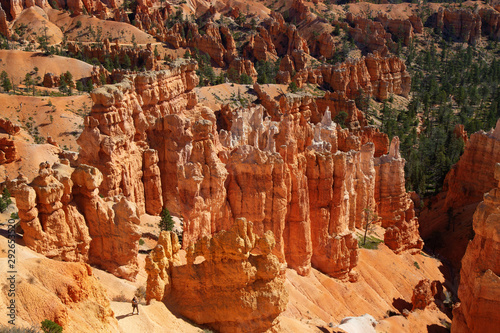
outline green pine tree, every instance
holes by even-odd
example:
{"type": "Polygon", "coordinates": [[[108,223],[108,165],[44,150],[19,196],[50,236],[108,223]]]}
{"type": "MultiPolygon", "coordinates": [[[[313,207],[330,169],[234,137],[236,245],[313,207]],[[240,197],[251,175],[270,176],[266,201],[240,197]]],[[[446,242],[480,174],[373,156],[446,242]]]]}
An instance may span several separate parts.
{"type": "Polygon", "coordinates": [[[160,215],[161,217],[161,219],[159,223],[159,227],[161,231],[172,231],[174,227],[175,224],[170,214],[169,210],[165,207],[164,207],[160,215]]]}

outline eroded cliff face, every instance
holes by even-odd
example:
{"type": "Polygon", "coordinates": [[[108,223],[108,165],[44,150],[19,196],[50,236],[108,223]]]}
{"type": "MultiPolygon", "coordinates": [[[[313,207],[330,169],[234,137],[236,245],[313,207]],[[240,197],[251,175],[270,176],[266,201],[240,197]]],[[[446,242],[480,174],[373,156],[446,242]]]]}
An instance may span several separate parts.
{"type": "Polygon", "coordinates": [[[104,178],[97,168],[82,164],[76,168],[71,177],[74,183],[73,193],[76,204],[84,216],[89,229],[91,240],[89,254],[89,262],[119,277],[134,281],[139,270],[138,259],[138,242],[141,235],[138,227],[140,223],[139,210],[135,203],[128,201],[122,194],[113,197],[101,198],[98,187],[104,178]]]}
{"type": "Polygon", "coordinates": [[[500,164],[496,163],[495,168],[495,178],[498,184],[489,193],[485,194],[483,202],[479,204],[473,218],[474,238],[469,244],[462,260],[462,268],[460,274],[461,279],[458,294],[461,302],[459,307],[453,310],[454,316],[451,331],[455,333],[464,332],[492,332],[498,329],[500,322],[498,315],[500,283],[500,262],[498,258],[500,251],[500,183],[500,164]]]}
{"type": "Polygon", "coordinates": [[[394,56],[382,56],[378,53],[374,53],[360,59],[354,59],[335,65],[323,65],[315,69],[311,68],[297,69],[297,73],[291,80],[296,83],[300,88],[304,83],[321,84],[325,83],[332,88],[335,93],[344,95],[349,99],[354,99],[362,92],[367,95],[381,100],[388,98],[391,93],[407,97],[409,93],[411,80],[410,76],[403,61],[399,58],[394,56]]]}
{"type": "Polygon", "coordinates": [[[140,222],[137,206],[120,195],[101,199],[98,188],[104,178],[98,169],[82,164],[75,169],[69,166],[69,162],[66,160],[51,166],[47,163],[41,163],[39,175],[29,185],[26,178],[21,176],[6,184],[15,198],[19,212],[20,222],[24,232],[23,240],[29,248],[50,258],[66,261],[75,261],[86,262],[100,267],[117,276],[131,280],[135,279],[139,269],[137,257],[140,234],[137,226],[140,222]]]}
{"type": "Polygon", "coordinates": [[[196,105],[196,95],[191,90],[198,84],[198,79],[194,72],[197,63],[186,61],[178,61],[170,71],[150,72],[146,74],[127,76],[121,83],[114,85],[107,85],[92,92],[91,96],[94,103],[91,113],[85,120],[85,129],[77,141],[82,147],[79,156],[79,163],[96,166],[105,176],[100,187],[100,193],[105,196],[113,196],[121,193],[128,199],[136,203],[140,214],[144,213],[157,214],[161,211],[162,197],[161,189],[158,185],[157,161],[154,156],[144,155],[148,148],[146,130],[153,126],[158,119],[169,114],[178,114],[196,105]],[[154,203],[145,204],[145,186],[147,189],[148,200],[159,201],[154,203]]]}
{"type": "Polygon", "coordinates": [[[263,332],[272,326],[273,321],[286,307],[288,300],[288,293],[285,288],[285,267],[273,253],[275,242],[272,231],[267,231],[261,238],[254,233],[252,223],[243,218],[238,218],[230,229],[201,239],[187,249],[186,264],[176,264],[177,251],[180,247],[174,233],[162,232],[157,246],[146,259],[146,269],[148,273],[147,298],[161,300],[184,316],[198,323],[207,325],[221,332],[263,332]]]}
{"type": "Polygon", "coordinates": [[[435,23],[437,28],[449,35],[460,40],[475,45],[481,36],[481,25],[482,23],[480,15],[468,9],[448,8],[440,8],[436,15],[435,23]]]}
{"type": "Polygon", "coordinates": [[[399,138],[394,136],[388,154],[375,159],[376,179],[375,200],[378,204],[378,213],[382,222],[382,227],[386,228],[384,239],[385,244],[397,253],[403,250],[421,251],[423,243],[418,231],[418,219],[415,217],[414,204],[409,195],[405,190],[404,169],[405,160],[400,156],[399,149],[399,138]]]}
{"type": "Polygon", "coordinates": [[[72,168],[64,164],[57,164],[52,167],[47,163],[41,163],[39,174],[30,185],[26,184],[27,180],[21,177],[7,184],[12,194],[16,199],[16,204],[19,210],[20,222],[24,232],[23,239],[28,247],[48,257],[66,261],[87,261],[89,256],[89,245],[91,240],[84,216],[80,213],[72,200],[72,192],[73,182],[71,178],[72,168]]]}
{"type": "Polygon", "coordinates": [[[98,191],[105,196],[123,195],[138,206],[139,212],[158,214],[163,203],[172,213],[184,217],[183,247],[187,248],[201,238],[231,228],[237,218],[247,218],[253,222],[255,232],[259,237],[272,230],[276,241],[275,253],[280,260],[303,275],[308,274],[312,265],[339,279],[356,280],[356,274],[352,271],[357,262],[356,228],[363,228],[370,211],[383,217],[384,227],[392,229],[387,241],[395,251],[421,247],[412,205],[404,189],[404,160],[399,157],[399,148],[396,143],[388,156],[388,138],[367,126],[354,106],[352,112],[353,130],[343,129],[333,122],[328,103],[322,103],[309,96],[286,95],[277,103],[269,100],[266,107],[258,106],[234,109],[225,106],[218,117],[208,108],[197,105],[192,89],[197,81],[192,63],[184,63],[172,71],[137,75],[126,78],[122,83],[97,89],[92,94],[95,105],[85,123],[86,127],[79,140],[82,145],[79,162],[94,166],[106,175],[98,191]]]}
{"type": "Polygon", "coordinates": [[[446,176],[443,186],[443,191],[427,203],[420,214],[420,233],[424,239],[429,240],[428,244],[436,251],[451,261],[455,267],[459,270],[461,260],[466,250],[469,240],[473,238],[472,227],[474,210],[485,194],[496,186],[494,166],[500,162],[500,122],[497,122],[496,128],[488,132],[480,131],[473,134],[467,140],[467,133],[458,127],[454,130],[457,137],[465,139],[465,145],[464,152],[457,163],[453,166],[446,176]]]}
{"type": "Polygon", "coordinates": [[[482,131],[472,134],[465,146],[465,150],[459,161],[452,168],[446,177],[444,185],[444,191],[446,191],[445,209],[461,207],[474,202],[480,202],[486,192],[495,187],[495,164],[500,161],[500,119],[495,128],[488,132],[482,131]]]}

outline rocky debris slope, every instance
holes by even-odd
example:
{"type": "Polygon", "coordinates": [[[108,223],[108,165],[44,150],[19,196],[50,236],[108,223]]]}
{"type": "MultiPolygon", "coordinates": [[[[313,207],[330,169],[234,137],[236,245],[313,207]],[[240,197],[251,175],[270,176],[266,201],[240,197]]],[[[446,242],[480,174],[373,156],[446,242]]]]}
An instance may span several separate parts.
{"type": "MultiPolygon", "coordinates": [[[[65,332],[95,332],[104,333],[119,332],[118,323],[111,308],[107,293],[89,265],[82,263],[73,263],[47,259],[23,246],[18,244],[16,248],[16,269],[17,269],[15,302],[17,314],[14,326],[21,328],[39,324],[46,319],[51,320],[62,326],[65,332]]],[[[0,242],[2,266],[7,267],[7,238],[1,237],[0,242]]],[[[1,292],[0,297],[0,307],[7,308],[11,299],[6,292],[1,292]]],[[[9,275],[5,269],[0,274],[3,289],[8,287],[8,279],[9,275]]],[[[11,319],[6,315],[0,321],[3,326],[8,326],[7,321],[11,319]]]]}
{"type": "Polygon", "coordinates": [[[498,259],[500,251],[500,164],[496,163],[495,168],[495,178],[498,184],[489,193],[485,194],[483,202],[479,204],[473,217],[474,238],[469,244],[462,260],[461,278],[458,293],[461,303],[453,312],[454,316],[451,331],[455,333],[464,332],[492,332],[498,329],[500,322],[498,313],[500,294],[500,263],[498,259]]]}
{"type": "Polygon", "coordinates": [[[273,253],[275,242],[272,231],[267,231],[262,238],[253,233],[253,224],[242,218],[236,220],[234,225],[229,229],[201,239],[186,250],[187,265],[175,265],[176,253],[180,247],[174,233],[163,232],[156,247],[146,260],[146,269],[148,273],[147,298],[161,300],[182,315],[198,323],[207,325],[221,332],[263,332],[272,326],[273,321],[286,307],[288,300],[288,294],[284,286],[284,267],[273,253]]]}

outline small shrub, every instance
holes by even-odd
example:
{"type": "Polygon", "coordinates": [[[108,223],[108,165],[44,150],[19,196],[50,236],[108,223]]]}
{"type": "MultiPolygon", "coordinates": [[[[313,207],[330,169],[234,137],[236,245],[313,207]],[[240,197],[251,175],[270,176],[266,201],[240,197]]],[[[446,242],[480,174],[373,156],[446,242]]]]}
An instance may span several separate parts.
{"type": "Polygon", "coordinates": [[[420,269],[419,263],[415,261],[414,264],[414,266],[418,269],[420,269]]]}
{"type": "Polygon", "coordinates": [[[141,238],[139,241],[139,245],[141,246],[145,244],[145,241],[141,238]]]}
{"type": "Polygon", "coordinates": [[[361,239],[358,240],[358,247],[368,249],[377,249],[379,244],[384,242],[384,241],[373,236],[367,236],[366,239],[365,243],[363,245],[363,240],[361,239]]]}
{"type": "Polygon", "coordinates": [[[129,300],[125,296],[122,292],[122,294],[114,296],[112,299],[113,301],[118,302],[129,302],[129,300]]]}
{"type": "Polygon", "coordinates": [[[345,124],[345,120],[347,119],[348,115],[345,111],[340,111],[334,118],[334,120],[335,122],[343,127],[345,124]]]}
{"type": "Polygon", "coordinates": [[[4,188],[3,193],[2,191],[2,196],[0,199],[0,212],[2,212],[3,213],[12,202],[10,193],[7,188],[4,188]]]}
{"type": "Polygon", "coordinates": [[[288,91],[289,91],[293,93],[297,92],[298,90],[297,84],[296,83],[292,81],[289,85],[288,87],[288,91]]]}
{"type": "Polygon", "coordinates": [[[10,218],[13,219],[19,219],[19,217],[18,212],[14,212],[16,213],[11,213],[10,218]]]}
{"type": "Polygon", "coordinates": [[[41,328],[44,333],[62,333],[63,331],[62,327],[56,323],[50,320],[47,319],[41,322],[41,328]]]}
{"type": "Polygon", "coordinates": [[[78,20],[75,26],[77,27],[75,28],[80,28],[82,26],[82,22],[79,20],[78,20]]]}
{"type": "Polygon", "coordinates": [[[139,300],[147,298],[146,297],[146,288],[143,286],[141,286],[137,288],[134,294],[139,300]]]}

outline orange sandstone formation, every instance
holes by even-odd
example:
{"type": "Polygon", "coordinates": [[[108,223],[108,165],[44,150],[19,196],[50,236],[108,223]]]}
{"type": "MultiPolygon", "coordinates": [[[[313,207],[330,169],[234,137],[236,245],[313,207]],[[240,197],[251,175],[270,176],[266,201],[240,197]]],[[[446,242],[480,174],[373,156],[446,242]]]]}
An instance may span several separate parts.
{"type": "Polygon", "coordinates": [[[459,161],[452,168],[446,177],[444,185],[444,191],[447,191],[444,210],[451,208],[461,207],[474,202],[479,202],[482,198],[484,193],[495,187],[495,163],[500,162],[500,120],[496,123],[496,128],[486,133],[482,131],[472,134],[465,147],[464,152],[459,161]]]}
{"type": "Polygon", "coordinates": [[[98,169],[82,164],[76,168],[71,177],[74,184],[73,193],[76,204],[85,217],[91,239],[89,254],[89,263],[98,266],[119,277],[134,281],[139,269],[137,256],[138,250],[138,242],[141,235],[138,228],[140,223],[139,210],[135,204],[127,200],[122,196],[109,197],[104,199],[99,196],[99,186],[104,178],[98,169]]]}
{"type": "Polygon", "coordinates": [[[0,165],[3,164],[10,163],[21,159],[21,156],[19,154],[15,144],[14,140],[10,139],[6,137],[0,137],[0,165]]]}
{"type": "MultiPolygon", "coordinates": [[[[446,257],[459,268],[460,261],[465,252],[468,242],[471,238],[473,214],[477,204],[483,199],[484,194],[496,186],[494,166],[500,162],[500,121],[498,121],[495,128],[488,132],[480,131],[472,134],[466,142],[464,152],[457,163],[453,166],[446,176],[443,186],[443,191],[434,199],[427,206],[420,214],[420,233],[424,239],[431,239],[442,232],[446,234],[439,252],[446,257]]],[[[466,134],[459,128],[454,130],[458,137],[466,138],[466,134]]]]}
{"type": "Polygon", "coordinates": [[[69,166],[69,162],[65,159],[62,163],[57,163],[52,167],[46,163],[41,163],[39,176],[35,178],[31,184],[26,184],[27,180],[21,176],[16,180],[7,182],[7,186],[15,197],[24,234],[23,239],[28,247],[48,257],[66,261],[81,261],[96,265],[119,277],[134,280],[139,268],[137,260],[139,233],[137,226],[140,222],[137,207],[122,196],[104,199],[100,197],[98,187],[104,177],[96,168],[80,164],[76,169],[69,166]]]}
{"type": "MultiPolygon", "coordinates": [[[[91,113],[85,120],[86,127],[78,141],[82,148],[79,157],[79,162],[97,167],[105,176],[99,191],[105,196],[112,196],[121,194],[138,205],[140,215],[146,211],[144,183],[142,181],[144,167],[149,170],[156,170],[153,164],[143,164],[144,150],[148,149],[146,140],[146,129],[159,118],[170,113],[180,113],[196,104],[196,96],[191,90],[198,84],[198,79],[194,73],[196,63],[187,61],[179,60],[170,71],[155,72],[126,77],[121,83],[102,87],[93,91],[91,95],[94,103],[91,113]]],[[[159,187],[154,194],[151,186],[148,190],[148,196],[159,198],[161,194],[159,187]]],[[[148,213],[157,214],[157,205],[152,205],[148,213]]]]}
{"type": "Polygon", "coordinates": [[[8,20],[7,22],[8,15],[3,9],[1,3],[0,6],[0,34],[7,38],[10,38],[11,34],[8,25],[8,20]]]}
{"type": "Polygon", "coordinates": [[[485,34],[489,37],[496,40],[500,40],[500,15],[499,11],[494,9],[488,8],[484,8],[479,10],[479,14],[481,18],[482,22],[482,28],[485,34]]]}
{"type": "Polygon", "coordinates": [[[481,16],[478,14],[473,12],[469,9],[447,8],[442,8],[442,6],[436,14],[435,23],[437,28],[460,40],[475,45],[481,36],[481,16]]]}
{"type": "Polygon", "coordinates": [[[0,128],[4,130],[7,134],[12,135],[16,135],[20,132],[21,128],[19,125],[14,124],[11,120],[2,118],[0,118],[0,128]]]}
{"type": "Polygon", "coordinates": [[[317,105],[312,96],[288,94],[275,103],[261,91],[267,110],[260,106],[236,109],[222,108],[219,118],[209,108],[197,106],[191,91],[196,80],[193,71],[194,65],[187,63],[172,71],[128,76],[122,83],[97,89],[93,92],[94,106],[79,141],[83,145],[79,161],[97,167],[106,176],[98,190],[106,196],[121,194],[138,205],[139,211],[159,211],[162,202],[171,212],[184,218],[183,246],[188,247],[199,239],[230,228],[239,217],[252,220],[255,233],[261,237],[269,230],[273,232],[276,242],[275,254],[300,274],[307,275],[312,265],[338,278],[355,280],[356,274],[352,271],[357,261],[357,244],[354,234],[356,228],[362,227],[368,217],[366,211],[380,212],[387,228],[392,228],[387,239],[395,251],[421,247],[411,201],[404,190],[403,161],[395,144],[389,156],[380,156],[387,152],[387,138],[370,128],[364,129],[365,123],[353,105],[353,132],[335,125],[327,103],[317,105]],[[392,171],[399,176],[394,179],[389,176],[392,171]],[[142,183],[146,180],[150,182],[146,189],[142,183]],[[395,191],[387,190],[394,185],[395,191]]]}
{"type": "Polygon", "coordinates": [[[498,315],[498,309],[500,305],[500,262],[498,258],[500,251],[500,209],[500,164],[496,163],[495,168],[495,178],[498,184],[489,193],[485,194],[483,202],[479,204],[473,218],[474,238],[469,244],[462,260],[461,279],[458,294],[461,301],[460,306],[453,311],[453,319],[451,331],[455,333],[468,332],[492,332],[498,330],[500,319],[498,315]]]}
{"type": "Polygon", "coordinates": [[[300,87],[305,83],[327,83],[335,93],[341,93],[346,95],[348,99],[353,99],[362,92],[372,97],[382,100],[388,98],[390,93],[401,95],[407,97],[409,93],[411,80],[410,76],[403,61],[399,57],[391,56],[383,57],[378,54],[371,54],[358,60],[351,60],[335,65],[323,65],[316,69],[307,68],[303,71],[299,71],[292,79],[300,87]]]}
{"type": "Polygon", "coordinates": [[[201,239],[187,249],[187,264],[175,265],[175,259],[179,246],[173,233],[163,232],[157,246],[146,260],[146,269],[148,273],[147,295],[149,300],[155,298],[163,301],[182,315],[198,323],[207,325],[221,332],[262,332],[271,327],[274,319],[285,309],[288,301],[288,294],[284,285],[284,267],[273,253],[275,242],[272,231],[267,231],[261,238],[254,233],[252,223],[242,218],[235,220],[234,225],[229,229],[201,239]]]}
{"type": "Polygon", "coordinates": [[[24,233],[23,238],[27,246],[39,253],[43,254],[48,257],[66,261],[87,261],[89,256],[89,244],[91,240],[84,216],[80,213],[72,200],[72,192],[73,182],[71,178],[72,168],[64,164],[57,164],[52,167],[47,163],[41,163],[39,174],[29,186],[21,178],[17,180],[15,188],[11,188],[12,195],[16,198],[16,204],[19,210],[19,215],[24,233]]]}
{"type": "Polygon", "coordinates": [[[415,215],[413,204],[409,194],[405,191],[404,172],[404,168],[405,160],[400,156],[399,149],[399,137],[394,137],[391,143],[389,154],[375,159],[376,178],[375,193],[375,199],[378,204],[378,214],[382,220],[382,225],[386,230],[384,237],[385,244],[397,253],[403,250],[410,249],[413,251],[420,251],[423,246],[423,242],[418,233],[418,221],[415,215]]]}
{"type": "Polygon", "coordinates": [[[412,299],[412,311],[415,311],[417,309],[424,310],[428,306],[434,301],[434,297],[437,292],[437,288],[436,283],[432,282],[432,283],[427,279],[423,279],[418,283],[413,292],[412,299]]]}

